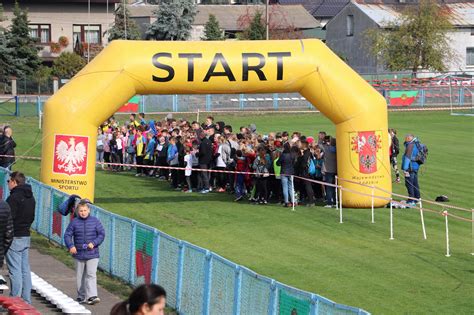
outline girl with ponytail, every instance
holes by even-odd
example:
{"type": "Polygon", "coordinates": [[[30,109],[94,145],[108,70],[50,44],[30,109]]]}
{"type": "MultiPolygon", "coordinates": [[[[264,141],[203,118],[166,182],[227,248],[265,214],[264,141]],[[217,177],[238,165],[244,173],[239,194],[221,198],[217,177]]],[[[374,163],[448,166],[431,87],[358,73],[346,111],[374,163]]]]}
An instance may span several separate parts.
{"type": "Polygon", "coordinates": [[[161,286],[153,284],[144,284],[135,289],[127,300],[116,304],[111,310],[110,315],[163,315],[166,302],[166,291],[161,286]]]}

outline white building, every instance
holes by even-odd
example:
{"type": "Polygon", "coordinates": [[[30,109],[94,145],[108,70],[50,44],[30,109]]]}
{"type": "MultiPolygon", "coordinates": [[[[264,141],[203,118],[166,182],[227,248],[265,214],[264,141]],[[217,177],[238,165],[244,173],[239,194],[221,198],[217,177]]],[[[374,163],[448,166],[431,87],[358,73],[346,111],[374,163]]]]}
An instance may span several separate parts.
{"type": "MultiPolygon", "coordinates": [[[[326,42],[330,48],[344,58],[351,67],[360,73],[378,73],[386,71],[383,66],[369,51],[364,33],[369,29],[374,28],[379,28],[383,29],[387,28],[389,22],[393,22],[397,20],[400,15],[400,11],[404,6],[375,4],[367,4],[352,0],[349,4],[332,19],[326,26],[326,42]]],[[[450,46],[455,56],[449,63],[449,71],[474,71],[474,1],[468,1],[461,3],[457,3],[445,4],[448,12],[450,20],[454,28],[448,35],[450,39],[450,46]]]]}

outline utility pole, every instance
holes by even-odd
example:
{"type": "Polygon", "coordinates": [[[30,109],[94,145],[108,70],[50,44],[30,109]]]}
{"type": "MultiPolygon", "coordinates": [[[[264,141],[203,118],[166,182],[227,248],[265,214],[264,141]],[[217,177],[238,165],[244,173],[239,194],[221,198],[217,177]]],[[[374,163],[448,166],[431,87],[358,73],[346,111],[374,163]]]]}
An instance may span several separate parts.
{"type": "Polygon", "coordinates": [[[265,18],[266,35],[266,40],[269,40],[269,13],[268,9],[269,5],[269,0],[266,0],[265,10],[266,20],[265,18]]]}

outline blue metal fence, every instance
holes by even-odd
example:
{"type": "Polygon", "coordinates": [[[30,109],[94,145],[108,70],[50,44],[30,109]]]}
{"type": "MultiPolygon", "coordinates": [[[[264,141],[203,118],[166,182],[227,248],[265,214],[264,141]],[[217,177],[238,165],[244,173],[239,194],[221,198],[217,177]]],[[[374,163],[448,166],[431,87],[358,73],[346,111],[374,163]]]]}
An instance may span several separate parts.
{"type": "MultiPolygon", "coordinates": [[[[106,232],[106,238],[100,249],[101,256],[99,264],[100,269],[134,286],[144,283],[152,282],[160,284],[167,290],[168,304],[182,314],[245,314],[254,315],[291,314],[293,309],[299,314],[370,314],[364,310],[339,304],[313,293],[296,289],[264,276],[258,274],[249,269],[234,263],[210,251],[170,236],[156,229],[102,209],[93,205],[90,213],[100,219],[106,232]]],[[[37,202],[35,220],[32,225],[33,230],[62,246],[64,232],[72,217],[59,215],[56,207],[66,199],[68,195],[52,187],[43,184],[32,178],[27,178],[37,202]]],[[[7,179],[9,178],[7,169],[0,168],[0,198],[6,199],[8,195],[7,179]]]]}
{"type": "MultiPolygon", "coordinates": [[[[303,97],[298,93],[276,93],[272,94],[244,94],[188,95],[141,95],[138,111],[146,113],[181,112],[197,112],[198,110],[204,112],[220,111],[279,110],[315,110],[315,108],[303,97]]],[[[453,106],[453,108],[460,107],[472,107],[474,104],[474,87],[461,87],[432,86],[419,88],[412,87],[402,88],[376,88],[386,99],[388,105],[390,102],[389,91],[406,90],[416,91],[417,95],[411,107],[420,107],[453,106]]],[[[18,113],[22,116],[37,116],[42,110],[48,96],[21,96],[18,99],[19,105],[18,113]]]]}

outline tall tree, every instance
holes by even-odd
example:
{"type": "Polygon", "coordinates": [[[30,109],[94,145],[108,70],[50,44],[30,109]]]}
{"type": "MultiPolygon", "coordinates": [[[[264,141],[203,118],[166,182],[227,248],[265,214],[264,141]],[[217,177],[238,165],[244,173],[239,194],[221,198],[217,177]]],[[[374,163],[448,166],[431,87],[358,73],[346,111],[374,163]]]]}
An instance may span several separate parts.
{"type": "Polygon", "coordinates": [[[205,25],[204,33],[204,37],[200,39],[209,41],[212,40],[224,40],[225,38],[221,29],[218,21],[215,16],[216,15],[210,14],[208,20],[205,25]]]}
{"type": "Polygon", "coordinates": [[[398,20],[389,24],[387,29],[374,29],[367,31],[366,35],[371,53],[378,57],[386,66],[389,70],[393,71],[410,70],[415,74],[420,68],[436,71],[447,71],[447,62],[455,57],[449,47],[449,41],[447,33],[452,27],[449,20],[449,10],[437,4],[435,0],[421,0],[418,6],[410,6],[403,12],[398,20]]]}
{"type": "Polygon", "coordinates": [[[251,19],[249,24],[247,28],[241,33],[238,35],[239,39],[246,40],[265,40],[266,38],[266,31],[265,22],[263,17],[263,13],[259,10],[257,10],[251,19]]]}
{"type": "Polygon", "coordinates": [[[127,7],[120,3],[115,12],[115,18],[114,25],[108,31],[108,40],[111,41],[118,39],[138,40],[141,39],[140,32],[137,25],[134,20],[130,19],[130,13],[127,7]]]}
{"type": "Polygon", "coordinates": [[[175,1],[162,3],[158,9],[153,12],[156,18],[155,22],[151,24],[146,32],[146,38],[153,40],[185,40],[189,38],[196,11],[196,6],[192,0],[183,0],[179,1],[175,1]]]}
{"type": "Polygon", "coordinates": [[[7,46],[11,49],[11,57],[14,63],[14,67],[12,75],[20,76],[32,74],[40,65],[41,61],[38,55],[39,49],[34,39],[30,35],[28,24],[29,23],[26,9],[22,10],[17,1],[14,7],[12,23],[7,34],[7,46]]]}
{"type": "Polygon", "coordinates": [[[6,29],[1,26],[1,23],[6,20],[3,15],[3,7],[0,3],[0,79],[6,80],[8,76],[12,74],[14,70],[14,64],[13,60],[11,56],[13,48],[8,47],[8,43],[6,35],[6,29]]]}

